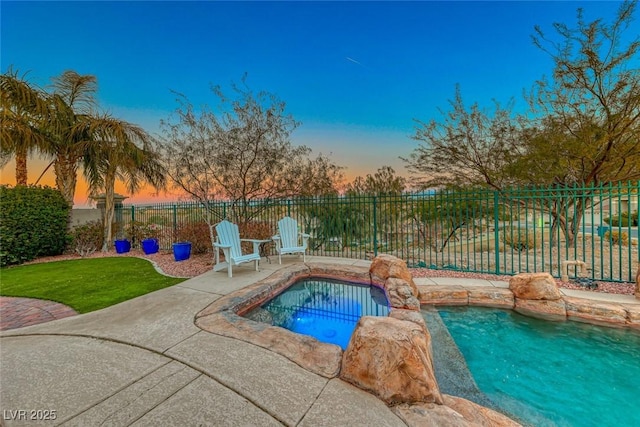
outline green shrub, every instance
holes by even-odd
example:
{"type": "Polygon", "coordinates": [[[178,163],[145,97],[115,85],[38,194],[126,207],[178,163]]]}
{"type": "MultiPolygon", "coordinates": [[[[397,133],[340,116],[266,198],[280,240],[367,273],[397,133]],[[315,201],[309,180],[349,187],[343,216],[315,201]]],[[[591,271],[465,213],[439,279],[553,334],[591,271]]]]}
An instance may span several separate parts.
{"type": "Polygon", "coordinates": [[[610,241],[614,245],[616,244],[622,246],[628,246],[629,240],[628,233],[624,232],[612,231],[607,231],[604,235],[605,239],[610,241]]]}
{"type": "Polygon", "coordinates": [[[536,245],[535,233],[531,232],[526,232],[522,230],[518,230],[514,232],[508,230],[504,230],[503,236],[503,240],[505,244],[519,251],[526,251],[530,249],[535,249],[536,245]]]}
{"type": "Polygon", "coordinates": [[[67,226],[69,218],[70,208],[59,191],[48,187],[24,186],[11,187],[4,185],[0,187],[0,266],[20,264],[42,256],[50,256],[62,254],[68,243],[67,226]]]}
{"type": "Polygon", "coordinates": [[[72,246],[76,253],[77,253],[83,257],[87,256],[102,248],[104,240],[104,227],[102,221],[96,220],[85,224],[74,227],[71,231],[72,242],[72,246]]]}
{"type": "Polygon", "coordinates": [[[127,227],[125,233],[126,237],[134,244],[139,244],[143,239],[151,238],[160,239],[162,233],[162,227],[154,223],[146,223],[138,221],[132,221],[127,227]]]}
{"type": "Polygon", "coordinates": [[[630,226],[634,227],[638,226],[639,219],[638,218],[638,212],[637,210],[629,214],[629,212],[624,212],[620,213],[617,217],[612,217],[604,218],[603,221],[612,226],[628,227],[630,226]]]}
{"type": "Polygon", "coordinates": [[[182,224],[177,230],[175,236],[175,242],[192,242],[191,250],[193,254],[203,254],[212,251],[212,245],[209,231],[209,227],[206,223],[202,222],[200,223],[190,223],[182,224]]]}

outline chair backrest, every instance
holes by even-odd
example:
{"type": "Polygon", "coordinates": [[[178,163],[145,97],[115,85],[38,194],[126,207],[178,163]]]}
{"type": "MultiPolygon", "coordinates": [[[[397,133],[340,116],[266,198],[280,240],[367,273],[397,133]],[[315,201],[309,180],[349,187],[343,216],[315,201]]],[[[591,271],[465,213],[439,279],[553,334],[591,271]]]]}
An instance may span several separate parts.
{"type": "Polygon", "coordinates": [[[218,238],[219,243],[231,246],[230,253],[231,257],[235,258],[242,255],[240,238],[239,233],[239,229],[237,225],[226,220],[224,220],[216,225],[216,231],[218,238]]]}
{"type": "Polygon", "coordinates": [[[287,216],[281,219],[278,223],[278,227],[279,233],[281,240],[282,247],[295,247],[299,246],[298,239],[298,225],[297,221],[292,218],[287,216]]]}

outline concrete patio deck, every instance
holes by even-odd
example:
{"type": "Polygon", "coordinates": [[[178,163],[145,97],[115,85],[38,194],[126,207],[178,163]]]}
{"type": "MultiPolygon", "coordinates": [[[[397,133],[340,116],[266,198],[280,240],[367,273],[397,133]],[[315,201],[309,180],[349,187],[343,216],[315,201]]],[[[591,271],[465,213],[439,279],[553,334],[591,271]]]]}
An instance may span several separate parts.
{"type": "MultiPolygon", "coordinates": [[[[328,379],[307,371],[283,356],[252,344],[204,331],[194,325],[194,315],[217,299],[266,277],[282,266],[262,261],[260,272],[254,272],[250,266],[236,268],[230,280],[224,272],[209,272],[171,287],[98,311],[0,333],[0,404],[3,409],[1,425],[54,425],[77,426],[107,425],[164,426],[257,426],[276,425],[299,426],[405,426],[404,422],[377,398],[339,379],[328,379]]],[[[308,261],[367,266],[370,262],[338,258],[308,257],[308,261]]],[[[486,281],[453,279],[458,286],[487,286],[486,281]]],[[[445,284],[441,279],[419,279],[421,283],[445,284]]],[[[302,261],[295,257],[287,256],[283,266],[302,261]]],[[[491,286],[504,286],[504,282],[492,282],[491,286]]]]}

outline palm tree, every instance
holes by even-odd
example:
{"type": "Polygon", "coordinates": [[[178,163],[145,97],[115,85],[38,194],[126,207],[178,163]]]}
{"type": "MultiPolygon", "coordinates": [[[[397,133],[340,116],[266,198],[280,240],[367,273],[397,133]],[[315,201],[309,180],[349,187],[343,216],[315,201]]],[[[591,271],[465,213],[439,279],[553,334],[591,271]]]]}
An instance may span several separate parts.
{"type": "Polygon", "coordinates": [[[51,109],[46,126],[49,145],[48,149],[54,158],[52,163],[54,168],[56,185],[67,202],[72,206],[77,182],[78,169],[86,153],[90,152],[92,144],[98,143],[92,134],[97,128],[98,119],[94,116],[95,100],[95,94],[97,90],[97,81],[95,76],[87,75],[83,76],[73,71],[65,71],[63,74],[53,79],[54,92],[51,98],[51,109]]]}
{"type": "Polygon", "coordinates": [[[48,110],[48,97],[45,92],[33,86],[16,72],[10,69],[6,73],[0,76],[0,160],[1,165],[6,164],[13,155],[16,161],[16,185],[27,185],[27,157],[34,151],[42,151],[46,139],[41,130],[41,123],[48,110]]]}
{"type": "Polygon", "coordinates": [[[157,154],[150,150],[151,137],[142,129],[129,123],[112,118],[108,116],[104,116],[92,121],[83,122],[88,127],[83,131],[93,136],[96,143],[89,146],[83,160],[85,176],[89,184],[89,188],[94,195],[103,190],[105,195],[104,234],[103,251],[106,252],[112,239],[112,227],[114,215],[114,191],[117,178],[124,182],[131,193],[137,192],[143,183],[149,183],[156,188],[164,187],[165,181],[164,169],[157,154]]]}
{"type": "MultiPolygon", "coordinates": [[[[67,71],[54,79],[52,101],[53,111],[47,125],[50,143],[49,150],[56,157],[53,162],[56,178],[56,185],[68,202],[72,205],[78,176],[78,168],[82,166],[89,185],[90,192],[95,193],[97,189],[104,188],[106,194],[113,194],[116,178],[123,177],[132,191],[138,190],[141,182],[149,182],[153,185],[163,185],[162,175],[158,166],[153,164],[154,157],[148,148],[151,138],[144,130],[130,123],[96,112],[95,94],[97,90],[97,81],[95,76],[79,74],[73,71],[67,71]]],[[[109,242],[111,222],[105,224],[109,230],[109,242]]],[[[110,201],[113,205],[113,196],[110,201]]]]}
{"type": "Polygon", "coordinates": [[[53,159],[50,165],[54,168],[56,185],[68,204],[72,207],[78,176],[78,171],[81,166],[89,185],[89,190],[93,195],[102,190],[106,194],[105,229],[105,251],[112,234],[111,228],[114,210],[114,189],[117,178],[123,180],[131,192],[136,192],[145,181],[157,188],[164,186],[164,176],[162,166],[156,154],[150,150],[151,137],[140,127],[104,114],[97,114],[95,95],[97,91],[97,79],[91,75],[81,75],[73,71],[66,71],[53,80],[53,93],[49,95],[32,87],[14,73],[9,72],[2,76],[2,154],[1,158],[6,158],[6,152],[14,152],[22,158],[19,184],[26,181],[26,158],[30,149],[36,148],[53,159]]]}

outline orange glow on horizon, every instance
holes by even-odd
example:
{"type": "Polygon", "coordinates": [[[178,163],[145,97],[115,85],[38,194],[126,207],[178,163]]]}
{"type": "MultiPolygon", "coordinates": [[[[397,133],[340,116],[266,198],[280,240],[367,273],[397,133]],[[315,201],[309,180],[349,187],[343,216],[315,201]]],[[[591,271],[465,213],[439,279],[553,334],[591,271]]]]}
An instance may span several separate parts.
{"type": "MultiPolygon", "coordinates": [[[[175,202],[185,200],[185,197],[178,194],[162,193],[156,194],[156,191],[150,187],[144,187],[137,193],[133,195],[129,194],[123,182],[117,182],[115,190],[116,193],[127,197],[124,202],[126,204],[150,204],[175,202]]],[[[79,173],[74,200],[74,207],[79,208],[84,208],[95,207],[95,203],[88,195],[88,185],[81,173],[79,173]]],[[[47,161],[38,158],[32,159],[30,158],[27,163],[28,171],[28,183],[33,185],[48,164],[47,161]]],[[[354,180],[358,175],[364,177],[368,174],[375,174],[377,167],[373,170],[369,167],[358,165],[359,166],[343,169],[344,180],[340,183],[342,186],[354,180]]],[[[15,161],[12,160],[0,169],[0,184],[15,185],[15,161]]],[[[52,167],[50,167],[37,184],[43,186],[55,187],[55,175],[52,167]]],[[[396,170],[397,175],[406,175],[400,171],[396,170]]]]}

